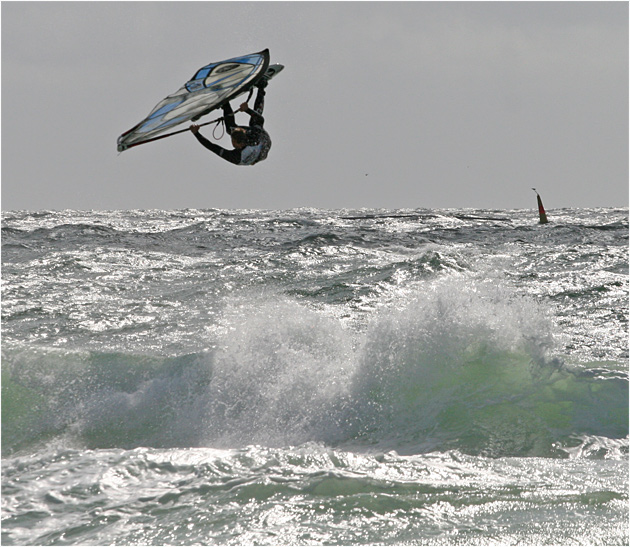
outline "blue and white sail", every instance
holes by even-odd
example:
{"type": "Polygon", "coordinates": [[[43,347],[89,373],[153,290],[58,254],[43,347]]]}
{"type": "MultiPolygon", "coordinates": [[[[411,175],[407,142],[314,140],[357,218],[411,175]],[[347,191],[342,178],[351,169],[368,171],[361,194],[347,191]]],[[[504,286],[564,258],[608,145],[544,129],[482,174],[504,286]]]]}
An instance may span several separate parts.
{"type": "Polygon", "coordinates": [[[269,51],[266,49],[260,52],[209,64],[198,70],[192,78],[177,91],[159,102],[146,118],[118,138],[117,147],[119,152],[154,139],[164,132],[180,124],[195,120],[219,108],[229,101],[251,89],[264,74],[269,64],[269,51]]]}

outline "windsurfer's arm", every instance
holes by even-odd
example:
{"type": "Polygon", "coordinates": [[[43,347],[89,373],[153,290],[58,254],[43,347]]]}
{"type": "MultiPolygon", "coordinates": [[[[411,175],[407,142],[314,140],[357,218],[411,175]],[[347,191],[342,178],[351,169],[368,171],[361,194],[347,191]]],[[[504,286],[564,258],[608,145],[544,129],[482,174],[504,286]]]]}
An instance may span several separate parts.
{"type": "Polygon", "coordinates": [[[238,111],[248,113],[251,117],[249,126],[263,126],[265,120],[263,116],[258,112],[249,108],[247,103],[242,103],[238,111]]]}
{"type": "Polygon", "coordinates": [[[193,134],[203,146],[227,161],[234,164],[239,164],[241,159],[241,152],[238,150],[227,150],[205,138],[204,136],[199,133],[199,126],[195,125],[191,125],[190,129],[193,134]]]}

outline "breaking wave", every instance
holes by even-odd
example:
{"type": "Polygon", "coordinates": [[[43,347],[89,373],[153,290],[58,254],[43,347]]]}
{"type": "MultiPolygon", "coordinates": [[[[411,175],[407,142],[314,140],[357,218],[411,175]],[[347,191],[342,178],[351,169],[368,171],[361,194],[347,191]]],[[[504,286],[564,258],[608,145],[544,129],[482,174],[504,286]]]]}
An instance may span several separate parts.
{"type": "Polygon", "coordinates": [[[3,453],[9,454],[35,444],[52,443],[93,448],[178,447],[241,447],[249,445],[283,446],[314,442],[341,446],[396,450],[401,453],[455,450],[468,454],[492,456],[613,457],[627,453],[628,419],[628,379],[624,374],[595,367],[571,368],[554,355],[553,327],[533,301],[454,275],[407,294],[404,300],[384,305],[360,332],[347,327],[340,319],[293,299],[245,295],[229,300],[214,330],[213,349],[200,353],[168,357],[53,349],[3,350],[2,397],[3,453]]]}

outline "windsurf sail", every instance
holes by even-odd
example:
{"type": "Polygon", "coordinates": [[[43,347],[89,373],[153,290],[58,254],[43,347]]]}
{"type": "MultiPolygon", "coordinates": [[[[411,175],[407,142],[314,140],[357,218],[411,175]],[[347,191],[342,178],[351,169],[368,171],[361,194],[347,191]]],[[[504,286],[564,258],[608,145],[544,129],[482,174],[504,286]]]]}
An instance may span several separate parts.
{"type": "Polygon", "coordinates": [[[546,212],[543,205],[542,200],[535,188],[531,188],[536,192],[537,196],[537,201],[539,212],[539,223],[542,224],[548,223],[546,212]]]}
{"type": "Polygon", "coordinates": [[[177,91],[159,102],[146,118],[118,138],[117,149],[121,152],[138,145],[156,140],[166,131],[185,122],[194,121],[219,108],[236,97],[250,90],[265,73],[269,64],[269,49],[260,52],[209,64],[199,69],[192,78],[177,91]]]}

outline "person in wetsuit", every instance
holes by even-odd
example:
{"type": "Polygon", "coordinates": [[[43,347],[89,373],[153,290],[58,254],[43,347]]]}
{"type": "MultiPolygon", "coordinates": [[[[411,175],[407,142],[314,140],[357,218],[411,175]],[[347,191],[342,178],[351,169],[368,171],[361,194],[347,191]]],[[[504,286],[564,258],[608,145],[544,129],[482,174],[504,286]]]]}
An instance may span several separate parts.
{"type": "Polygon", "coordinates": [[[226,130],[232,140],[233,150],[226,149],[210,141],[199,133],[199,126],[194,124],[190,126],[190,130],[200,143],[205,147],[227,161],[236,165],[253,165],[266,159],[271,145],[270,135],[263,129],[264,119],[262,115],[264,107],[265,88],[268,80],[264,79],[258,86],[258,91],[253,110],[249,108],[247,101],[241,104],[237,112],[245,112],[251,116],[249,126],[237,126],[234,117],[234,113],[229,103],[223,106],[224,117],[226,130]]]}

